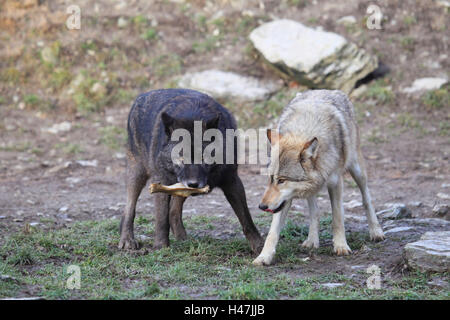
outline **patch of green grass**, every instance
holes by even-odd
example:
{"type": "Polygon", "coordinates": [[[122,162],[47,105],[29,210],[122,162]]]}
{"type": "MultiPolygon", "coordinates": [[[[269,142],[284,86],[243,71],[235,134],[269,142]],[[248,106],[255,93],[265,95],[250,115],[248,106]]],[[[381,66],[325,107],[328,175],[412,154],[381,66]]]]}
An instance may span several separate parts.
{"type": "Polygon", "coordinates": [[[100,142],[105,145],[109,148],[113,150],[117,150],[123,147],[125,143],[126,135],[126,130],[115,126],[105,126],[107,127],[99,128],[100,142]]]}
{"type": "Polygon", "coordinates": [[[151,64],[150,62],[152,72],[159,78],[166,78],[178,74],[182,71],[182,67],[183,65],[181,57],[175,54],[163,54],[151,60],[151,64]]]}
{"type": "Polygon", "coordinates": [[[67,69],[61,68],[56,68],[51,74],[50,76],[49,83],[50,86],[56,89],[60,89],[66,85],[72,80],[72,76],[71,72],[67,69]]]}
{"type": "MultiPolygon", "coordinates": [[[[53,230],[38,227],[7,235],[0,242],[0,274],[9,275],[13,279],[0,282],[0,297],[14,297],[32,287],[34,295],[52,299],[182,299],[210,297],[224,299],[448,299],[448,291],[438,289],[427,284],[433,275],[418,273],[411,273],[398,279],[383,279],[381,290],[368,290],[360,280],[331,272],[307,276],[295,269],[304,267],[309,262],[298,260],[288,260],[286,255],[301,251],[298,244],[306,236],[305,227],[289,223],[279,244],[284,247],[281,262],[272,267],[255,267],[251,265],[252,257],[248,242],[242,237],[227,239],[215,239],[208,236],[202,237],[191,236],[185,241],[171,241],[171,247],[158,250],[148,249],[149,243],[145,243],[143,249],[136,251],[124,251],[116,249],[119,240],[118,219],[79,222],[53,230]],[[71,274],[67,269],[72,265],[78,266],[80,270],[80,289],[69,289],[66,284],[71,274]],[[328,282],[337,282],[345,284],[335,289],[327,289],[321,285],[328,282]]],[[[154,234],[152,218],[143,217],[135,227],[135,234],[145,234],[152,238],[154,234]]],[[[357,234],[348,240],[354,246],[365,240],[364,236],[357,234]]],[[[330,219],[326,218],[321,221],[321,236],[324,236],[322,228],[329,228],[330,219]]],[[[193,232],[204,230],[203,226],[192,223],[193,232]]]]}
{"type": "Polygon", "coordinates": [[[368,87],[366,91],[364,92],[364,96],[367,98],[375,99],[377,103],[388,104],[394,101],[395,97],[395,95],[391,88],[385,84],[386,83],[382,80],[378,80],[368,87]]]}
{"type": "Polygon", "coordinates": [[[417,23],[417,20],[415,16],[411,15],[408,15],[403,18],[403,23],[408,27],[409,27],[417,23]]]}
{"type": "Polygon", "coordinates": [[[443,136],[447,136],[450,135],[450,122],[448,121],[441,121],[439,124],[439,135],[443,136]]]}
{"type": "Polygon", "coordinates": [[[203,53],[211,51],[218,47],[218,44],[221,38],[221,35],[217,36],[211,35],[209,35],[201,41],[194,42],[192,46],[192,50],[193,49],[195,53],[203,53]]]}
{"type": "Polygon", "coordinates": [[[450,94],[449,89],[450,88],[447,87],[443,88],[431,91],[425,93],[421,98],[422,103],[428,108],[433,109],[442,109],[442,108],[450,106],[450,94]]]}
{"type": "Polygon", "coordinates": [[[145,40],[150,41],[157,39],[158,35],[157,29],[152,27],[148,29],[142,34],[141,33],[141,38],[145,40]]]}
{"type": "Polygon", "coordinates": [[[416,39],[412,37],[407,36],[400,38],[400,43],[403,49],[410,51],[412,51],[414,50],[415,42],[416,44],[416,39]]]}
{"type": "Polygon", "coordinates": [[[83,152],[83,148],[78,144],[74,143],[56,143],[54,147],[58,149],[60,149],[66,154],[75,155],[83,152]]]}
{"type": "Polygon", "coordinates": [[[8,83],[12,85],[17,84],[23,79],[23,75],[17,68],[13,67],[9,67],[0,71],[0,81],[8,83]]]}
{"type": "MultiPolygon", "coordinates": [[[[114,99],[114,95],[109,93],[104,84],[90,76],[86,71],[83,71],[84,78],[82,80],[75,89],[73,96],[73,100],[75,104],[77,111],[81,113],[86,115],[93,112],[97,112],[103,109],[110,102],[114,99]],[[99,83],[103,89],[95,92],[93,90],[95,83],[99,83]]],[[[114,79],[110,81],[110,85],[113,85],[114,79]]]]}

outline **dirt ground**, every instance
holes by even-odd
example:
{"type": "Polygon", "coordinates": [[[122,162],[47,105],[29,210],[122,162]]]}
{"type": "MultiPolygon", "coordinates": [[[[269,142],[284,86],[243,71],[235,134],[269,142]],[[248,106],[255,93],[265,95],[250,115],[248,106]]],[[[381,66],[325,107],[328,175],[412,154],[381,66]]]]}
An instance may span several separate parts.
{"type": "MultiPolygon", "coordinates": [[[[387,87],[394,97],[385,100],[377,95],[363,95],[354,99],[362,136],[363,153],[366,159],[370,187],[376,211],[386,209],[391,203],[405,203],[412,212],[412,219],[394,222],[383,220],[383,227],[386,231],[394,226],[408,225],[414,228],[401,233],[392,233],[374,249],[358,249],[348,258],[317,254],[300,272],[306,276],[334,272],[360,277],[354,270],[375,264],[381,267],[385,276],[400,277],[404,268],[402,248],[406,243],[417,240],[424,231],[449,229],[444,223],[422,224],[420,218],[439,218],[431,212],[434,205],[448,203],[450,191],[450,173],[449,104],[439,108],[430,108],[423,104],[422,96],[402,93],[401,88],[408,86],[418,77],[448,75],[448,11],[431,1],[378,1],[385,15],[384,30],[369,32],[358,25],[353,30],[335,22],[340,17],[352,14],[362,21],[369,1],[320,1],[315,5],[308,1],[289,7],[290,2],[265,1],[264,9],[256,2],[250,1],[245,9],[264,20],[264,16],[289,18],[340,33],[378,56],[392,71],[382,79],[366,85],[387,87]]],[[[41,79],[27,71],[28,80],[22,84],[0,83],[0,117],[0,246],[7,236],[24,229],[27,224],[50,232],[80,220],[101,220],[113,217],[120,218],[126,199],[124,180],[125,165],[124,130],[132,98],[127,102],[110,101],[108,106],[86,116],[70,106],[61,90],[50,90],[40,83],[41,79]],[[56,109],[50,111],[19,104],[30,91],[42,96],[59,98],[56,109]],[[44,130],[64,121],[72,123],[69,131],[52,134],[44,130]],[[79,160],[97,161],[88,167],[79,160]],[[119,128],[110,132],[101,128],[119,128]]],[[[118,11],[111,7],[100,13],[98,19],[115,19],[119,16],[133,17],[143,12],[151,12],[159,21],[158,32],[165,34],[154,50],[176,52],[183,60],[183,66],[170,77],[154,75],[152,67],[143,69],[150,74],[147,90],[163,86],[184,72],[204,69],[213,66],[261,77],[277,78],[260,60],[249,57],[242,49],[248,44],[244,34],[234,41],[231,34],[222,39],[218,47],[206,52],[192,52],[191,45],[198,37],[198,26],[183,13],[183,9],[173,3],[148,4],[144,1],[134,1],[118,11]]],[[[2,37],[2,54],[16,46],[36,49],[36,42],[40,40],[49,43],[55,39],[61,40],[65,59],[75,61],[71,67],[74,72],[95,65],[90,56],[72,50],[88,38],[102,43],[101,48],[122,41],[130,60],[142,58],[136,51],[135,35],[108,23],[97,30],[89,24],[88,31],[70,39],[62,36],[58,22],[48,30],[31,33],[34,21],[6,23],[3,18],[2,37]]],[[[191,234],[228,240],[243,235],[229,220],[237,220],[220,190],[215,190],[209,195],[189,198],[186,202],[183,215],[187,220],[196,216],[215,216],[224,220],[212,230],[197,226],[195,230],[186,230],[191,234]]],[[[261,232],[266,235],[269,227],[268,214],[260,212],[257,207],[265,187],[266,177],[258,174],[258,167],[241,167],[240,174],[245,186],[249,208],[261,232]]],[[[362,206],[350,208],[348,203],[353,200],[361,201],[359,190],[347,175],[345,184],[346,226],[347,234],[367,228],[362,206]]],[[[111,63],[121,81],[119,87],[131,88],[132,95],[145,89],[132,86],[139,68],[128,71],[111,63]]],[[[296,199],[289,220],[299,224],[307,223],[307,202],[296,199]]],[[[144,188],[137,207],[137,215],[152,215],[153,199],[144,188]]],[[[27,69],[24,53],[0,63],[3,70],[12,65],[27,69]]],[[[217,5],[228,18],[241,18],[243,9],[217,5]]],[[[42,1],[49,13],[63,10],[66,1],[42,1]]],[[[322,214],[327,216],[331,210],[327,193],[322,191],[319,203],[322,214]]],[[[189,12],[203,12],[209,18],[215,11],[202,9],[206,1],[192,2],[189,12]]],[[[232,110],[239,107],[239,102],[225,101],[224,105],[232,110]]],[[[269,116],[260,120],[260,125],[267,125],[277,117],[269,116]]],[[[288,101],[295,93],[288,90],[285,97],[288,101]]],[[[94,10],[92,2],[82,1],[84,5],[94,10]]],[[[321,242],[321,246],[330,247],[331,243],[321,242]]],[[[106,1],[96,1],[101,7],[106,1]]],[[[141,50],[152,49],[144,46],[141,50]]]]}

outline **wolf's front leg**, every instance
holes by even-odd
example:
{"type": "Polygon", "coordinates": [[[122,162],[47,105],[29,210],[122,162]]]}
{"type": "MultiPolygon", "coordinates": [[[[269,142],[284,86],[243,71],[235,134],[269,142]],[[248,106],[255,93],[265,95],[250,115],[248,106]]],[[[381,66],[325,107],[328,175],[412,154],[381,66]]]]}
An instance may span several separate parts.
{"type": "Polygon", "coordinates": [[[310,197],[306,200],[308,201],[310,220],[308,237],[302,244],[303,247],[308,248],[315,248],[315,249],[319,248],[319,213],[317,204],[317,200],[315,196],[310,197]]]}
{"type": "Polygon", "coordinates": [[[331,202],[332,210],[332,220],[333,242],[334,252],[338,255],[347,255],[351,253],[351,250],[346,241],[344,222],[344,211],[342,199],[343,184],[343,180],[342,175],[338,174],[334,174],[330,179],[328,186],[328,190],[331,202]]]}
{"type": "Polygon", "coordinates": [[[279,212],[274,214],[270,229],[268,234],[262,251],[258,257],[253,261],[253,265],[259,265],[257,266],[266,265],[270,265],[273,263],[276,251],[276,247],[279,240],[279,236],[282,229],[284,225],[287,214],[291,206],[291,200],[284,205],[283,209],[279,212]]]}
{"type": "Polygon", "coordinates": [[[154,248],[158,249],[169,246],[169,230],[170,226],[169,221],[169,210],[170,196],[166,194],[160,193],[155,195],[155,207],[156,211],[155,232],[155,237],[154,248]]]}

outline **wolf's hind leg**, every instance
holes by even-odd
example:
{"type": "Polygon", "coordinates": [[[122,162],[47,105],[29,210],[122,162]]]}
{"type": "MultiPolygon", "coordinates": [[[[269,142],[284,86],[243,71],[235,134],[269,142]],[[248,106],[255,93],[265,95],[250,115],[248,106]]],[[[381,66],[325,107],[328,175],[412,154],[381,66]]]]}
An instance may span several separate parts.
{"type": "Polygon", "coordinates": [[[173,233],[175,237],[178,241],[187,239],[187,235],[183,224],[182,217],[182,213],[183,205],[186,199],[185,197],[175,196],[171,196],[170,205],[169,216],[170,226],[173,233]]]}
{"type": "Polygon", "coordinates": [[[311,196],[311,197],[307,199],[309,208],[309,221],[310,219],[308,237],[302,244],[303,247],[310,248],[315,248],[315,249],[319,248],[319,215],[317,203],[317,200],[315,196],[311,196]]]}
{"type": "Polygon", "coordinates": [[[373,207],[369,189],[367,183],[367,177],[364,166],[364,161],[360,152],[359,152],[358,156],[358,160],[352,162],[348,169],[351,175],[357,184],[361,192],[362,196],[363,203],[365,210],[369,228],[369,232],[371,240],[376,241],[384,240],[384,234],[376,215],[373,207]]]}
{"type": "Polygon", "coordinates": [[[333,175],[330,179],[328,183],[328,190],[331,202],[332,210],[332,220],[333,242],[334,252],[339,255],[346,255],[352,252],[346,241],[344,221],[344,211],[342,199],[343,183],[343,179],[341,174],[338,173],[333,175]]]}
{"type": "Polygon", "coordinates": [[[252,263],[259,266],[265,265],[269,265],[273,263],[276,251],[276,247],[279,240],[279,236],[282,229],[284,225],[287,214],[291,206],[291,200],[289,200],[284,206],[282,210],[274,214],[270,229],[268,234],[262,251],[256,259],[252,263]]]}
{"type": "Polygon", "coordinates": [[[134,223],[136,203],[141,192],[147,181],[148,177],[146,174],[145,169],[133,159],[129,158],[127,162],[126,182],[127,188],[127,203],[120,222],[120,239],[118,247],[120,249],[138,249],[138,243],[134,238],[134,223]]]}

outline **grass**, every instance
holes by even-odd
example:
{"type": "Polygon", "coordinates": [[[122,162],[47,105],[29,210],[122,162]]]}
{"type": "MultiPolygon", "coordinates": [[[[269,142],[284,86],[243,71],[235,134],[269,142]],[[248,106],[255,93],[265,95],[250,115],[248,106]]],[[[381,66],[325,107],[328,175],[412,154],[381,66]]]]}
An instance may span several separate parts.
{"type": "MultiPolygon", "coordinates": [[[[153,217],[142,217],[136,220],[136,234],[145,234],[151,237],[140,244],[145,248],[134,252],[119,251],[116,247],[119,239],[117,219],[78,222],[59,229],[47,230],[51,222],[39,228],[29,227],[5,237],[0,248],[0,274],[13,277],[6,281],[0,281],[0,297],[14,297],[32,287],[35,295],[50,299],[178,299],[201,298],[236,299],[441,299],[448,298],[448,292],[441,291],[427,284],[432,276],[418,272],[403,276],[400,280],[384,280],[382,290],[369,290],[358,279],[333,272],[306,276],[297,271],[306,268],[309,263],[298,258],[306,252],[298,244],[306,238],[306,227],[289,221],[283,232],[279,247],[277,265],[270,267],[255,267],[251,265],[252,258],[248,242],[241,237],[222,240],[206,236],[202,237],[192,236],[186,241],[172,241],[171,247],[156,251],[151,249],[153,233],[153,217]],[[69,289],[66,284],[71,275],[67,268],[72,265],[78,266],[80,270],[80,289],[69,289]],[[322,283],[337,282],[345,284],[335,289],[326,289],[322,283]]],[[[367,235],[357,234],[349,237],[349,245],[354,249],[366,242],[367,235]]],[[[321,221],[321,237],[329,240],[330,217],[321,221]]],[[[202,225],[187,218],[189,228],[204,229],[202,225]]]]}
{"type": "Polygon", "coordinates": [[[124,146],[126,137],[126,133],[124,129],[114,126],[105,126],[107,127],[99,128],[100,142],[105,145],[109,148],[113,150],[118,150],[124,146]]]}
{"type": "Polygon", "coordinates": [[[372,85],[368,87],[364,94],[366,98],[375,99],[377,103],[388,104],[394,101],[395,97],[395,95],[391,88],[390,88],[383,79],[375,81],[372,85]]]}
{"type": "Polygon", "coordinates": [[[445,107],[450,105],[450,94],[449,89],[450,88],[447,87],[443,88],[427,92],[421,97],[421,101],[427,108],[432,109],[441,109],[445,107]]]}

